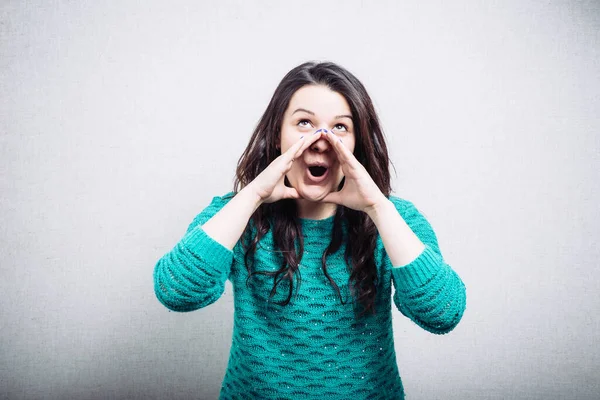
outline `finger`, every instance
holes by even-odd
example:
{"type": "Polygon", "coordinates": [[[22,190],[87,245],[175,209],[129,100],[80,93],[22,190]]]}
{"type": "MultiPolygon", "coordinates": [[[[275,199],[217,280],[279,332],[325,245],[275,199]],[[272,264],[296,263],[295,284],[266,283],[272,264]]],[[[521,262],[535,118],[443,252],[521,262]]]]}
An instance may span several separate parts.
{"type": "Polygon", "coordinates": [[[305,139],[304,143],[299,150],[295,153],[293,158],[296,159],[300,157],[307,148],[322,137],[322,131],[318,131],[313,134],[308,136],[303,137],[305,139]]]}
{"type": "Polygon", "coordinates": [[[338,157],[341,161],[355,167],[354,161],[358,162],[350,151],[343,143],[341,139],[331,132],[329,131],[324,133],[324,135],[334,149],[338,157]]]}
{"type": "Polygon", "coordinates": [[[320,129],[311,135],[307,136],[303,136],[295,143],[285,152],[280,156],[284,161],[284,163],[289,165],[294,162],[297,158],[301,156],[304,151],[317,140],[321,137],[322,133],[320,129]]]}
{"type": "Polygon", "coordinates": [[[306,138],[303,136],[290,147],[283,155],[286,160],[286,161],[290,161],[291,159],[295,158],[294,156],[300,148],[304,145],[306,138]]]}

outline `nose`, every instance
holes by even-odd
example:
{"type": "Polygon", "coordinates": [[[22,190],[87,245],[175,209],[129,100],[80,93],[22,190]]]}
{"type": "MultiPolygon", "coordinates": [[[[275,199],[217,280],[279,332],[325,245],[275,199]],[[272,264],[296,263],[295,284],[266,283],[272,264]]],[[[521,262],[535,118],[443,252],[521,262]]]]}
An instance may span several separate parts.
{"type": "MultiPolygon", "coordinates": [[[[329,150],[331,146],[330,145],[327,139],[323,138],[321,138],[311,145],[311,150],[318,152],[324,152],[329,150]]],[[[327,130],[325,129],[319,129],[319,131],[327,132],[327,130]]]]}

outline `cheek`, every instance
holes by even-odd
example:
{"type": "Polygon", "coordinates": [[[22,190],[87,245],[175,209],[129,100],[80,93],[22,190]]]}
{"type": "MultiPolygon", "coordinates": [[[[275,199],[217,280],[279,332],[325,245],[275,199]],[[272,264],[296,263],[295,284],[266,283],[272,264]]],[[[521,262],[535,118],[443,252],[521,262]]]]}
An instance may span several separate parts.
{"type": "Polygon", "coordinates": [[[284,137],[282,141],[281,142],[282,149],[282,153],[286,151],[291,147],[294,145],[293,141],[288,138],[290,137],[284,137]]]}
{"type": "Polygon", "coordinates": [[[351,141],[350,139],[346,145],[346,147],[353,153],[354,153],[355,147],[355,142],[353,137],[351,141]]]}
{"type": "Polygon", "coordinates": [[[297,181],[301,180],[304,173],[305,173],[304,168],[298,163],[299,164],[294,164],[293,166],[287,174],[288,176],[292,176],[295,181],[297,181]]]}

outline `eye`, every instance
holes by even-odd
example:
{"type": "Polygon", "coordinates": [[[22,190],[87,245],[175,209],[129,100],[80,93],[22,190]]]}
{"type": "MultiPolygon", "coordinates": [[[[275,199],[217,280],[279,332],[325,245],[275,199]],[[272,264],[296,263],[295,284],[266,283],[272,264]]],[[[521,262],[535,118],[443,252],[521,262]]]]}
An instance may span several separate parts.
{"type": "Polygon", "coordinates": [[[340,124],[336,124],[334,127],[334,128],[338,126],[339,126],[343,127],[347,132],[348,130],[348,129],[346,125],[339,123],[340,124]]]}
{"type": "Polygon", "coordinates": [[[308,125],[300,125],[304,122],[306,122],[310,123],[310,120],[304,119],[301,120],[296,124],[302,127],[306,127],[308,125]]]}

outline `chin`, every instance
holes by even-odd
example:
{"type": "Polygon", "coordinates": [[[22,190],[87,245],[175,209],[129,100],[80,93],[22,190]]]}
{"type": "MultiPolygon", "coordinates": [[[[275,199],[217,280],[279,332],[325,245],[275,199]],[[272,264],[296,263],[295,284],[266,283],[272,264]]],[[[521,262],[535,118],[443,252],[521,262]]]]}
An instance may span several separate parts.
{"type": "Polygon", "coordinates": [[[302,197],[307,200],[319,201],[333,191],[330,185],[325,185],[321,186],[315,185],[308,186],[303,186],[298,190],[297,190],[302,197]]]}

